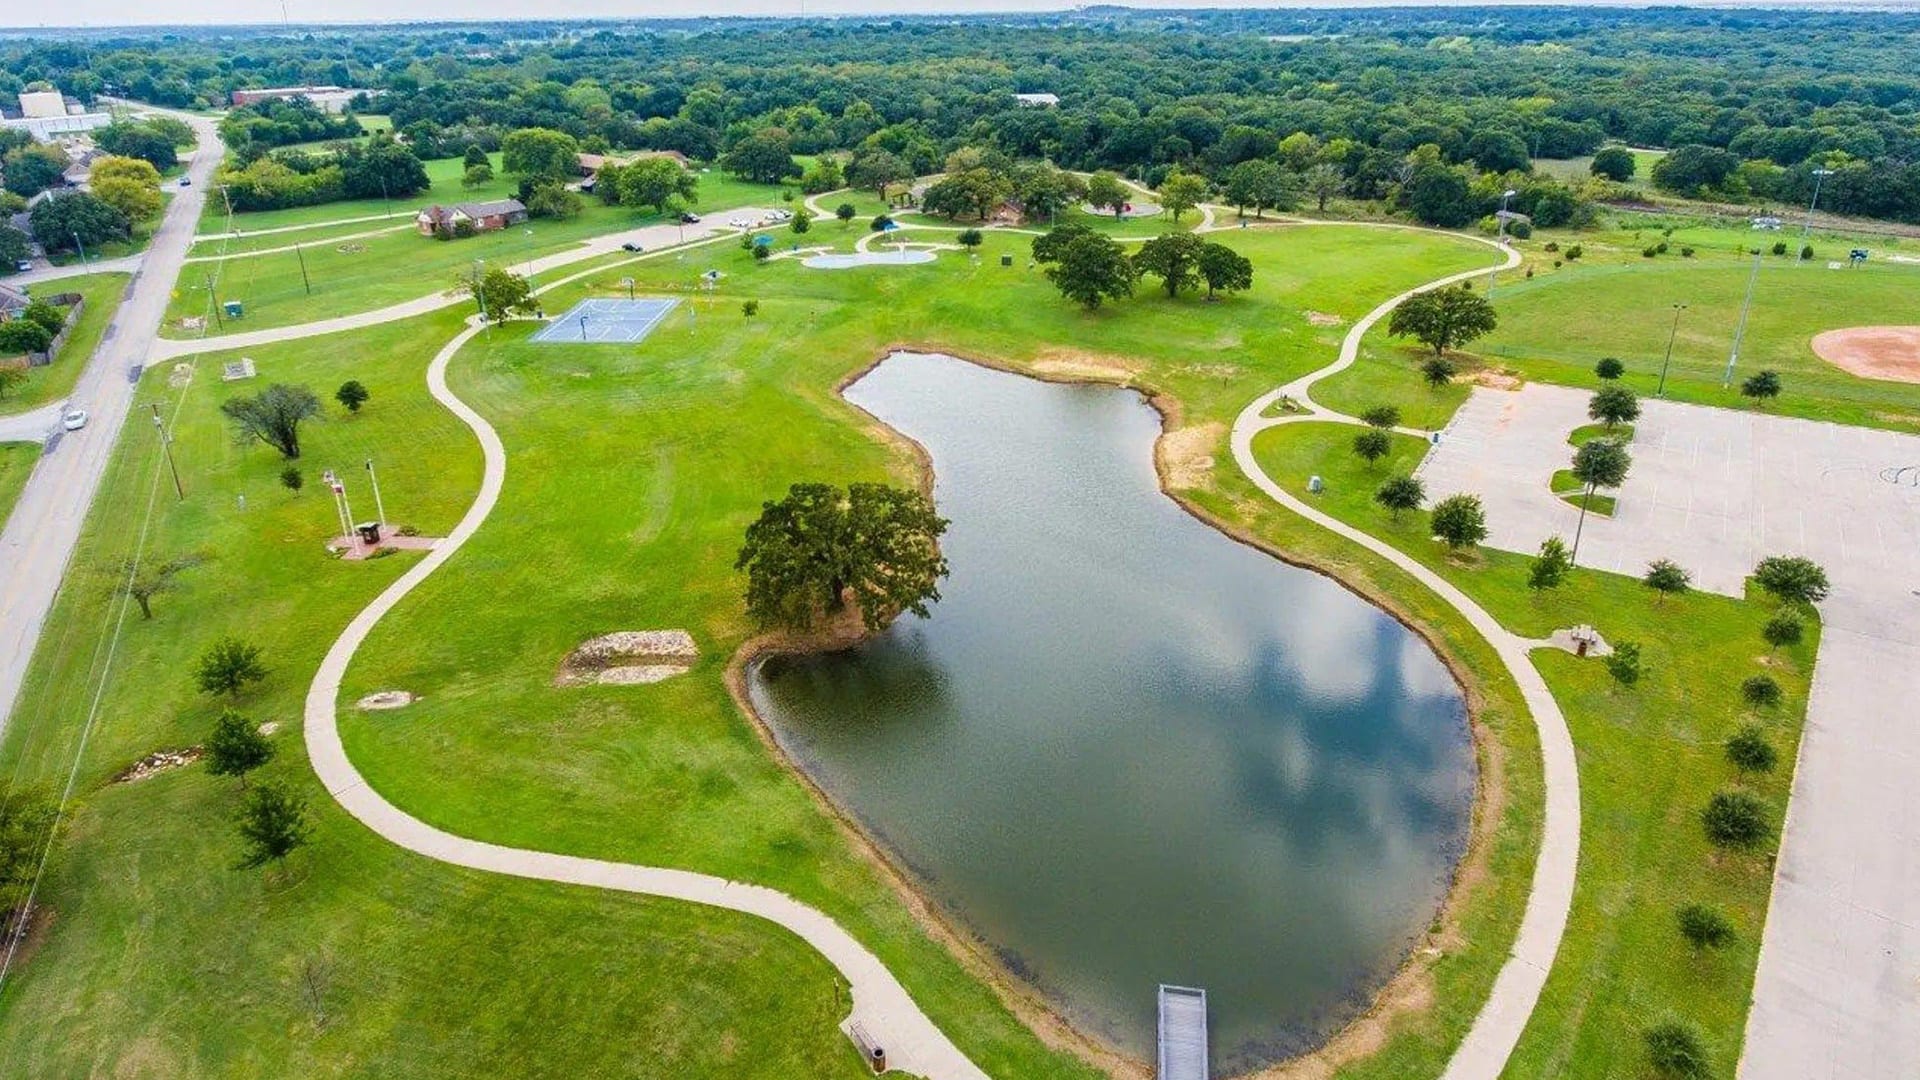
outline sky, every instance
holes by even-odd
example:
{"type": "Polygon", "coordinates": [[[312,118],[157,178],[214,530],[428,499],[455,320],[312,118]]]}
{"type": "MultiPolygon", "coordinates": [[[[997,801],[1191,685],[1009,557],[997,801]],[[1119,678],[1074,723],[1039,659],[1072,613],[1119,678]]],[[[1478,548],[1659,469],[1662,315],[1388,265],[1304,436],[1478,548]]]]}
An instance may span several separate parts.
{"type": "MultiPolygon", "coordinates": [[[[928,14],[932,13],[1050,11],[1072,6],[1067,0],[548,0],[533,6],[522,0],[284,0],[285,18],[297,23],[341,23],[452,20],[672,17],[702,15],[928,14]]],[[[0,28],[259,23],[283,22],[283,0],[60,0],[12,0],[0,4],[0,28]]],[[[1154,0],[1129,5],[1154,8],[1287,7],[1343,7],[1424,2],[1420,0],[1277,0],[1273,2],[1237,3],[1232,0],[1154,0]]],[[[1884,0],[1830,0],[1817,6],[1873,8],[1896,6],[1884,0]]],[[[1592,4],[1598,0],[1559,0],[1574,5],[1592,4]]],[[[1750,5],[1723,3],[1715,6],[1776,6],[1757,2],[1750,5]]],[[[1537,0],[1490,0],[1497,2],[1541,2],[1537,0]]]]}

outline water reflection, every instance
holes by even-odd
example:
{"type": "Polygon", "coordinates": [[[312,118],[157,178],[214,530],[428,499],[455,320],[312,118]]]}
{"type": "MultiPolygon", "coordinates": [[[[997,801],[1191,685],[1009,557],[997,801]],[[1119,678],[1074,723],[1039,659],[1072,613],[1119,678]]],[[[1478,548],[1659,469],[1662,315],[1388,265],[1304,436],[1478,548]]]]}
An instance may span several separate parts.
{"type": "Polygon", "coordinates": [[[939,357],[900,355],[851,386],[847,397],[925,446],[935,462],[937,502],[953,523],[944,545],[954,572],[930,620],[908,620],[857,650],[767,662],[754,671],[750,691],[784,745],[838,801],[931,883],[937,900],[977,931],[1077,1025],[1141,1056],[1151,1053],[1153,985],[1175,981],[1209,988],[1216,1060],[1228,1069],[1258,1065],[1312,1046],[1348,1018],[1398,963],[1441,899],[1468,827],[1474,768],[1460,692],[1422,640],[1337,584],[1240,545],[1194,519],[1158,491],[1150,454],[1159,418],[1132,392],[1047,384],[939,357]]]}

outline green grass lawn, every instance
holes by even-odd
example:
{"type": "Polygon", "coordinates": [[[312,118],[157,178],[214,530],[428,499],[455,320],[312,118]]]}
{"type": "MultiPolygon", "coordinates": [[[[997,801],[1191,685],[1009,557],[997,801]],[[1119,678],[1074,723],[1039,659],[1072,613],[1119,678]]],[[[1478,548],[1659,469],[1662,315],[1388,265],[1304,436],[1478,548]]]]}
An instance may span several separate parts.
{"type": "Polygon", "coordinates": [[[1577,569],[1562,588],[1540,596],[1526,586],[1530,558],[1488,549],[1458,560],[1430,538],[1423,511],[1394,519],[1370,500],[1382,479],[1411,471],[1425,450],[1419,439],[1396,435],[1394,453],[1371,468],[1350,452],[1347,427],[1306,423],[1268,430],[1255,439],[1255,452],[1274,480],[1338,518],[1383,537],[1456,583],[1516,633],[1541,638],[1557,628],[1590,623],[1610,642],[1636,641],[1646,670],[1632,690],[1616,686],[1602,665],[1551,649],[1534,654],[1569,721],[1579,758],[1583,810],[1581,863],[1572,918],[1548,986],[1506,1076],[1637,1077],[1627,1064],[1643,1061],[1640,1032],[1653,1019],[1670,1012],[1694,1019],[1710,1037],[1717,1075],[1729,1075],[1739,1049],[1772,879],[1769,859],[1712,852],[1702,836],[1697,814],[1715,790],[1742,783],[1770,803],[1778,829],[1790,785],[1789,771],[1742,782],[1723,758],[1722,743],[1751,716],[1738,695],[1741,679],[1765,670],[1786,689],[1786,703],[1759,716],[1785,763],[1794,761],[1818,636],[1775,653],[1760,638],[1760,628],[1775,609],[1770,601],[1699,594],[1665,600],[1629,577],[1577,569]],[[1696,958],[1675,930],[1675,908],[1698,900],[1726,910],[1740,931],[1736,944],[1719,954],[1696,958]],[[1326,481],[1322,495],[1307,495],[1305,478],[1316,473],[1326,481]]]}
{"type": "MultiPolygon", "coordinates": [[[[174,290],[163,329],[165,336],[197,337],[199,332],[183,329],[181,319],[209,315],[209,278],[218,302],[241,301],[245,317],[227,331],[263,329],[368,310],[450,289],[478,260],[523,272],[526,260],[570,248],[593,237],[664,220],[662,216],[587,200],[582,213],[565,220],[544,219],[463,239],[439,241],[405,229],[345,242],[324,241],[292,251],[188,264],[174,290]]],[[[716,173],[702,177],[702,209],[715,210],[751,205],[778,205],[781,188],[740,183],[716,173]]],[[[309,232],[301,231],[242,240],[259,250],[306,242],[309,232]]],[[[380,222],[330,226],[318,236],[343,235],[380,227],[380,222]]],[[[198,255],[220,250],[205,240],[195,248],[198,255]]]]}
{"type": "Polygon", "coordinates": [[[196,240],[190,249],[189,256],[195,259],[207,259],[223,255],[240,255],[253,252],[277,250],[295,244],[312,247],[329,245],[350,237],[365,239],[360,235],[384,229],[415,230],[413,207],[396,205],[392,216],[365,220],[351,220],[321,223],[295,231],[244,236],[212,236],[196,240]]]}
{"type": "Polygon", "coordinates": [[[49,366],[29,368],[27,381],[13,389],[0,403],[0,416],[23,412],[63,398],[70,393],[105,331],[121,300],[130,278],[127,274],[111,273],[60,279],[35,286],[39,294],[48,295],[70,292],[79,292],[85,299],[77,324],[49,366]]]}
{"type": "MultiPolygon", "coordinates": [[[[1024,254],[1028,237],[991,235],[979,268],[951,254],[926,267],[817,272],[787,260],[759,266],[732,244],[610,268],[547,299],[551,310],[635,276],[642,291],[685,293],[691,265],[727,273],[714,298],[685,304],[641,346],[531,346],[524,324],[482,334],[455,360],[450,381],[499,428],[510,455],[502,506],[461,554],[382,624],[348,676],[347,699],[376,686],[411,689],[427,697],[400,713],[342,715],[348,747],[373,784],[409,811],[469,836],[722,873],[783,888],[827,910],[873,947],[960,1044],[995,1076],[1086,1076],[1078,1062],[1046,1049],[913,920],[893,890],[767,750],[720,685],[720,668],[747,634],[731,555],[758,504],[796,480],[914,475],[832,387],[894,342],[930,345],[1057,374],[1104,374],[1161,392],[1218,456],[1226,423],[1253,394],[1326,361],[1343,331],[1307,320],[1308,310],[1350,319],[1410,284],[1486,262],[1485,250],[1432,234],[1293,230],[1225,235],[1261,268],[1253,293],[1216,304],[1152,291],[1090,316],[1062,302],[1040,274],[996,265],[999,251],[1024,254]],[[690,628],[706,657],[690,676],[650,688],[553,688],[550,679],[563,652],[594,632],[660,626],[690,628]]],[[[468,433],[424,396],[423,363],[459,324],[454,311],[371,330],[248,351],[266,379],[311,383],[325,400],[344,378],[363,380],[374,397],[358,417],[333,407],[306,431],[306,492],[282,490],[273,453],[232,443],[215,407],[241,388],[210,378],[221,356],[202,358],[175,445],[190,497],[161,500],[151,555],[207,554],[148,622],[130,621],[82,770],[84,797],[49,897],[61,921],[0,1016],[0,1042],[57,1062],[115,1062],[166,1032],[174,1056],[164,1074],[497,1075],[499,1063],[473,1064],[512,1038],[517,1062],[588,1075],[619,1054],[653,1053],[670,1076],[826,1075],[856,1067],[829,1023],[832,982],[776,930],[676,905],[503,884],[417,864],[343,819],[308,777],[294,729],[305,680],[338,627],[412,558],[339,563],[318,551],[333,511],[314,481],[323,466],[343,469],[366,516],[355,463],[376,456],[389,516],[434,536],[450,527],[477,485],[478,454],[468,433]],[[121,788],[99,784],[145,751],[199,740],[216,710],[187,686],[186,665],[213,636],[229,630],[258,640],[275,672],[246,711],[288,724],[275,771],[303,786],[323,823],[318,844],[296,858],[298,903],[279,901],[258,875],[228,872],[230,788],[196,769],[121,788]],[[314,936],[336,944],[342,967],[336,1024],[316,1041],[292,991],[314,936]],[[486,978],[598,999],[561,1024],[516,1011],[513,993],[461,1005],[486,978]],[[486,892],[491,920],[470,926],[473,890],[486,892]],[[576,943],[560,926],[603,920],[576,943]],[[596,952],[617,936],[629,944],[617,957],[596,952]],[[147,911],[187,912],[154,926],[147,911]]],[[[1362,586],[1422,620],[1471,672],[1508,806],[1433,977],[1442,1005],[1403,1025],[1357,1076],[1443,1061],[1504,957],[1524,891],[1540,811],[1533,731],[1490,651],[1430,596],[1374,566],[1362,586]]],[[[92,689],[85,680],[106,599],[105,584],[63,592],[2,763],[47,780],[61,775],[92,689]]],[[[75,573],[103,583],[156,479],[150,444],[124,443],[77,559],[75,573]]],[[[1226,489],[1219,474],[1187,496],[1281,542],[1297,537],[1226,489]]]]}
{"type": "Polygon", "coordinates": [[[0,443],[0,527],[4,524],[21,493],[32,470],[43,453],[42,444],[30,442],[0,443]]]}

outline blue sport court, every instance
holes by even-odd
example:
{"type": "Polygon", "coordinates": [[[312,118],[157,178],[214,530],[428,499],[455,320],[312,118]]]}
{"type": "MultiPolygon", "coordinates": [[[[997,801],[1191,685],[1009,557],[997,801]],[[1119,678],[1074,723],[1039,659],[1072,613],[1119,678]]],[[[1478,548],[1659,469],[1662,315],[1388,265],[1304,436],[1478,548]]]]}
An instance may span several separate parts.
{"type": "Polygon", "coordinates": [[[651,298],[641,299],[597,298],[582,301],[534,335],[533,342],[559,344],[570,343],[633,344],[646,338],[680,301],[674,298],[651,298]]]}

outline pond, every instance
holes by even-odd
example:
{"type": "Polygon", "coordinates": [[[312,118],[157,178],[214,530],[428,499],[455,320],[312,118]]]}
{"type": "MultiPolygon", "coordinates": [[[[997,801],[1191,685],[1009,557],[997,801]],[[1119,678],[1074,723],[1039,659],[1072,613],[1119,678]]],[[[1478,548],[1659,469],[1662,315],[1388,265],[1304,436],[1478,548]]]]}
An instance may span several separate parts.
{"type": "Polygon", "coordinates": [[[1081,1031],[1140,1058],[1153,1054],[1155,986],[1163,981],[1207,989],[1216,1068],[1224,1076],[1314,1047],[1369,1004],[1442,904],[1470,826],[1476,768],[1462,692],[1424,639],[1333,581],[1238,543],[1191,516],[1159,489],[1151,457],[1160,416],[1132,390],[1048,383],[942,356],[896,353],[846,389],[846,398],[922,445],[930,455],[952,573],[929,620],[907,617],[862,646],[825,655],[768,658],[750,671],[750,698],[787,753],[963,926],[1081,1031]]]}

